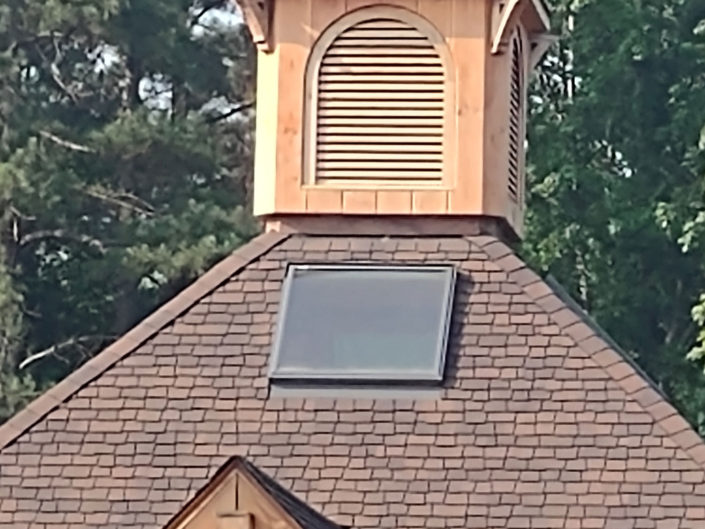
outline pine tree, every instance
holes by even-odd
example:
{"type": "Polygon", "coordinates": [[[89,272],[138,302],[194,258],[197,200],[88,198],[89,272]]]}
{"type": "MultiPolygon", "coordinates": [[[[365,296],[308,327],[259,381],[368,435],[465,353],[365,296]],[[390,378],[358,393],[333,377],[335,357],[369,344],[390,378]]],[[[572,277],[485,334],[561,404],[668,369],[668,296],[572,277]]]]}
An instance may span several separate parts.
{"type": "Polygon", "coordinates": [[[253,235],[257,229],[246,207],[250,196],[254,56],[246,30],[228,0],[88,0],[76,3],[58,0],[7,0],[0,8],[0,319],[4,341],[0,351],[0,410],[33,391],[25,375],[31,373],[40,386],[58,379],[139,320],[161,300],[173,294],[214,261],[253,235]]]}

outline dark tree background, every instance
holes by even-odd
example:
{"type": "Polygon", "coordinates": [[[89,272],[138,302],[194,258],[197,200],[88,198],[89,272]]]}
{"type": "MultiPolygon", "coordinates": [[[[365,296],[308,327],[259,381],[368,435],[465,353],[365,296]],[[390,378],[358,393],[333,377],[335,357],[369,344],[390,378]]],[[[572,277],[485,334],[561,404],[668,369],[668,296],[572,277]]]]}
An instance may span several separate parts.
{"type": "Polygon", "coordinates": [[[134,323],[163,298],[168,297],[221,256],[252,235],[256,228],[247,208],[251,167],[254,52],[230,1],[223,0],[6,0],[0,7],[0,420],[11,414],[39,389],[58,379],[134,323]]]}

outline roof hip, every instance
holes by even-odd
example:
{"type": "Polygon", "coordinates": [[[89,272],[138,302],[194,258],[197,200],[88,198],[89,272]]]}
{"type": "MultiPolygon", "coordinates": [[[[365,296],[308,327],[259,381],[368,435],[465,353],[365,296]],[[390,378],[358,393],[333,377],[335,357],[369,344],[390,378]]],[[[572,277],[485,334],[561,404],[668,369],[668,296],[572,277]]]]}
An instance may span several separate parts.
{"type": "Polygon", "coordinates": [[[591,357],[594,362],[619,384],[627,396],[633,399],[655,422],[698,466],[705,469],[705,442],[667,399],[661,391],[653,387],[653,383],[639,367],[592,321],[576,302],[566,302],[566,291],[559,292],[530,268],[504,243],[494,238],[483,237],[473,239],[494,262],[507,273],[509,279],[515,282],[534,303],[544,310],[549,317],[564,333],[575,341],[576,345],[591,357]]]}
{"type": "Polygon", "coordinates": [[[227,280],[235,273],[289,237],[288,233],[268,232],[256,237],[230,254],[214,265],[187,287],[163,304],[119,338],[54,386],[39,396],[26,407],[0,426],[0,450],[5,448],[35,424],[79,390],[133,351],[190,308],[211,291],[227,280]]]}

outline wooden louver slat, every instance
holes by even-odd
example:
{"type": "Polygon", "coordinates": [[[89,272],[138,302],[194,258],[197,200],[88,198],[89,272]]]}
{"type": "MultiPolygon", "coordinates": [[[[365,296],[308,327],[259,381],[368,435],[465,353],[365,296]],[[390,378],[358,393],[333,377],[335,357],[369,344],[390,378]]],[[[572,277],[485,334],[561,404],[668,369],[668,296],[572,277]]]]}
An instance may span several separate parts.
{"type": "Polygon", "coordinates": [[[437,185],[441,183],[443,174],[444,118],[446,101],[444,64],[430,39],[416,28],[399,20],[380,18],[357,23],[343,31],[334,39],[321,59],[316,82],[315,125],[315,178],[318,183],[337,183],[437,185]]]}
{"type": "Polygon", "coordinates": [[[521,194],[521,150],[523,119],[523,83],[521,62],[523,53],[520,35],[516,34],[512,42],[511,72],[509,128],[508,192],[511,199],[515,202],[520,202],[523,198],[521,194]]]}

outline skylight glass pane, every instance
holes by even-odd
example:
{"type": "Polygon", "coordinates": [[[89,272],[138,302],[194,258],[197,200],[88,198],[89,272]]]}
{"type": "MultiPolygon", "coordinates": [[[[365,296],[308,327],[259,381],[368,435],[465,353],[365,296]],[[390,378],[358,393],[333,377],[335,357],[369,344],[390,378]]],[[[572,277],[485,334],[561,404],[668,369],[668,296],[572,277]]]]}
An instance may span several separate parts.
{"type": "Polygon", "coordinates": [[[271,373],[272,377],[290,379],[373,380],[441,380],[443,370],[454,279],[453,267],[308,266],[300,265],[289,267],[279,320],[271,373]]]}

